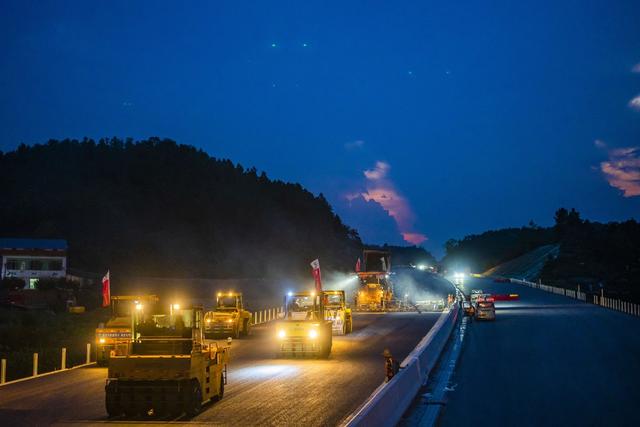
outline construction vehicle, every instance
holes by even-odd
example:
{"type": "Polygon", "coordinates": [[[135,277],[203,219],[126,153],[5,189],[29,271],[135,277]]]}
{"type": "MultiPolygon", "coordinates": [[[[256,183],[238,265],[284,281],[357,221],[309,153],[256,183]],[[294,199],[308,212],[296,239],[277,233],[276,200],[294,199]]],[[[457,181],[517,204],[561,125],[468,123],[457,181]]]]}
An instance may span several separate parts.
{"type": "Polygon", "coordinates": [[[125,295],[123,296],[111,296],[110,301],[111,314],[109,319],[104,325],[100,325],[96,330],[96,359],[97,365],[102,366],[107,365],[111,355],[128,355],[129,345],[131,341],[132,315],[135,309],[136,304],[144,304],[147,306],[157,303],[158,297],[154,295],[125,295]]]}
{"type": "Polygon", "coordinates": [[[219,292],[216,297],[216,305],[214,309],[205,313],[205,318],[204,333],[206,338],[213,338],[217,336],[222,336],[226,337],[231,336],[235,338],[248,335],[251,325],[251,313],[244,309],[242,292],[229,292],[225,293],[219,292]]]}
{"type": "Polygon", "coordinates": [[[142,304],[137,304],[133,321],[133,333],[135,338],[131,343],[130,354],[111,356],[106,384],[106,410],[110,417],[120,416],[124,413],[128,417],[151,415],[167,416],[185,413],[190,417],[196,415],[207,402],[220,400],[223,396],[227,377],[227,365],[229,357],[229,346],[222,347],[214,342],[207,344],[203,336],[204,309],[200,306],[182,308],[178,305],[172,305],[169,313],[147,312],[142,304]]]}
{"type": "Polygon", "coordinates": [[[391,275],[390,266],[390,253],[386,251],[374,250],[363,250],[363,257],[364,261],[362,271],[356,272],[360,280],[360,286],[355,295],[355,308],[360,311],[382,311],[390,308],[393,304],[393,286],[390,279],[391,275]]]}
{"type": "Polygon", "coordinates": [[[324,319],[332,322],[332,333],[335,335],[343,335],[351,333],[353,328],[353,321],[351,309],[347,307],[345,292],[344,290],[329,290],[321,292],[324,308],[324,319]]]}
{"type": "Polygon", "coordinates": [[[277,344],[276,355],[280,357],[293,356],[316,356],[322,358],[328,358],[330,354],[332,345],[332,321],[325,319],[325,309],[322,296],[315,292],[299,292],[295,293],[289,292],[284,299],[284,311],[283,316],[275,325],[277,344]]]}

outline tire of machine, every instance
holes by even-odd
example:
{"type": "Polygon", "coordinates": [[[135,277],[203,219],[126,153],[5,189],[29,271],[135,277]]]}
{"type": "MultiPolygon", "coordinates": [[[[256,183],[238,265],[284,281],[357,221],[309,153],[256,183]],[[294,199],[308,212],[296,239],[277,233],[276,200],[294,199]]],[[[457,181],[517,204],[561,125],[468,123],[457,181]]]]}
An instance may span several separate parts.
{"type": "Polygon", "coordinates": [[[212,400],[215,402],[217,402],[219,401],[223,398],[224,394],[224,386],[225,388],[224,381],[224,377],[222,373],[221,372],[220,379],[220,391],[218,395],[214,396],[212,400]]]}
{"type": "Polygon", "coordinates": [[[195,379],[193,379],[185,390],[186,394],[183,402],[185,406],[184,411],[189,417],[193,417],[199,413],[201,409],[202,403],[202,393],[201,388],[199,382],[195,379]]]}
{"type": "Polygon", "coordinates": [[[247,336],[249,335],[249,320],[247,319],[245,319],[243,323],[243,330],[242,335],[246,337],[247,336]]]}
{"type": "Polygon", "coordinates": [[[321,358],[326,359],[328,358],[331,352],[332,342],[332,334],[331,327],[329,327],[329,330],[325,332],[325,336],[327,337],[324,341],[320,350],[320,354],[319,354],[321,358]]]}
{"type": "Polygon", "coordinates": [[[105,387],[106,391],[105,396],[105,405],[107,413],[110,417],[115,417],[120,416],[123,412],[122,408],[119,401],[120,396],[116,393],[115,388],[112,383],[105,387]]]}

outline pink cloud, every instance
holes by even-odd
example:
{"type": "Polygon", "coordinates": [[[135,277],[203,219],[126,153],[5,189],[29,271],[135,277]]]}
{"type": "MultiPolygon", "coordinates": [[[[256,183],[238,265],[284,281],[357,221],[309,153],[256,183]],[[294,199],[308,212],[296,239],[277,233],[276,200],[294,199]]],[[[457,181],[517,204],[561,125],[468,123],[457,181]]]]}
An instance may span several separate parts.
{"type": "Polygon", "coordinates": [[[637,64],[632,67],[632,72],[635,73],[640,73],[640,63],[637,64]]]}
{"type": "Polygon", "coordinates": [[[624,197],[631,197],[640,196],[640,147],[627,147],[608,150],[609,160],[600,163],[600,169],[605,177],[609,185],[622,191],[624,197]]]}
{"type": "Polygon", "coordinates": [[[387,162],[377,161],[374,168],[365,170],[364,175],[367,180],[366,187],[366,192],[361,193],[362,197],[367,201],[373,201],[379,204],[395,221],[405,241],[414,244],[419,244],[427,240],[426,236],[414,230],[415,215],[407,199],[400,194],[395,185],[388,177],[390,166],[387,162]]]}
{"type": "Polygon", "coordinates": [[[629,102],[629,107],[635,110],[636,110],[640,111],[640,95],[638,95],[629,102]]]}
{"type": "Polygon", "coordinates": [[[419,245],[428,239],[426,235],[419,233],[402,233],[403,239],[408,242],[412,243],[415,245],[419,245]]]}

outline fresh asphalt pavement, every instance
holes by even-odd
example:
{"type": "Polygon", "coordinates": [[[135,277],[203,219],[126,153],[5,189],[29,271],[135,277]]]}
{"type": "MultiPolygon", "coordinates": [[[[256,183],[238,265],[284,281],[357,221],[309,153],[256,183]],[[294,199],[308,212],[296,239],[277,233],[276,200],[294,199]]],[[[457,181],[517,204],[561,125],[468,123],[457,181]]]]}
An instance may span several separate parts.
{"type": "MultiPolygon", "coordinates": [[[[388,347],[398,360],[402,360],[429,330],[441,313],[356,313],[354,317],[354,331],[351,335],[335,337],[331,355],[328,360],[308,359],[279,359],[274,356],[275,333],[271,325],[256,327],[248,338],[233,341],[225,397],[219,402],[206,406],[201,414],[190,420],[182,418],[178,422],[229,425],[336,425],[358,407],[384,379],[382,351],[388,347]]],[[[0,387],[0,419],[4,425],[52,425],[76,424],[85,425],[111,423],[125,425],[144,420],[109,420],[104,409],[104,388],[107,369],[94,367],[74,370],[0,387]]],[[[426,274],[416,276],[416,282],[430,283],[434,278],[426,274]]]]}
{"type": "Polygon", "coordinates": [[[465,290],[480,289],[489,293],[516,293],[520,295],[520,301],[496,302],[496,321],[475,321],[468,327],[461,355],[439,423],[442,427],[472,424],[507,426],[531,426],[554,425],[569,426],[640,425],[637,406],[640,401],[640,318],[634,317],[522,285],[506,283],[496,283],[489,279],[470,279],[465,284],[465,290]]]}
{"type": "MultiPolygon", "coordinates": [[[[274,356],[275,335],[272,326],[257,327],[248,339],[235,340],[232,344],[228,381],[222,401],[205,407],[204,412],[190,421],[234,425],[334,425],[358,407],[384,379],[382,351],[388,346],[400,360],[407,355],[437,320],[439,313],[362,313],[355,316],[353,333],[343,337],[335,337],[332,353],[328,360],[308,359],[279,359],[274,356]]],[[[104,391],[106,368],[84,368],[0,387],[0,417],[4,425],[49,425],[53,423],[98,424],[108,420],[104,407],[104,391]]],[[[116,420],[118,424],[129,424],[122,420],[116,420]]]]}

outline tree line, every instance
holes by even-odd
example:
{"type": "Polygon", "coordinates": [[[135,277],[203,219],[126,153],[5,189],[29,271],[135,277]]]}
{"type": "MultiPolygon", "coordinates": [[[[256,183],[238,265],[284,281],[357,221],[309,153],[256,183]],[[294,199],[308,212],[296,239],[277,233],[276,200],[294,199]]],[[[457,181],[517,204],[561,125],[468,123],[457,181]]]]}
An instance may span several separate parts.
{"type": "Polygon", "coordinates": [[[167,139],[153,138],[139,141],[112,139],[52,140],[44,144],[20,145],[16,150],[0,154],[0,186],[3,196],[0,205],[0,235],[5,237],[61,238],[69,242],[69,265],[74,269],[99,272],[109,269],[115,274],[139,276],[199,277],[268,277],[296,273],[307,274],[309,261],[320,257],[324,268],[343,270],[351,269],[363,246],[358,233],[340,220],[322,194],[316,196],[298,184],[269,179],[264,172],[210,156],[202,150],[167,139]]]}
{"type": "Polygon", "coordinates": [[[640,302],[640,224],[635,219],[619,222],[600,223],[583,219],[578,211],[573,208],[569,210],[563,207],[555,212],[553,227],[539,227],[531,221],[528,226],[488,231],[478,235],[469,235],[460,240],[449,240],[445,246],[446,254],[442,261],[446,269],[467,268],[474,272],[481,272],[512,259],[543,245],[556,243],[560,245],[559,257],[548,259],[543,268],[540,277],[543,283],[557,286],[576,288],[579,284],[584,291],[596,293],[603,289],[608,295],[640,302]]]}

